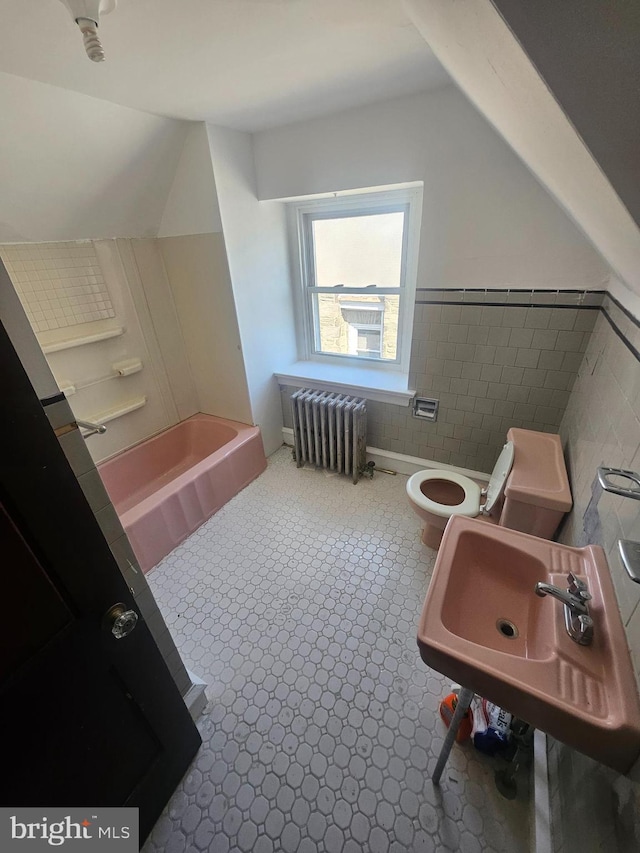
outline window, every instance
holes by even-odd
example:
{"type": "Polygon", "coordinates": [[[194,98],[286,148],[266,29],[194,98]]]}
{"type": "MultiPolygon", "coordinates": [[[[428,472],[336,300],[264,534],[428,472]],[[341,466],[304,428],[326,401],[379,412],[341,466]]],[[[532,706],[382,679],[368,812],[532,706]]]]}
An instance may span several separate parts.
{"type": "Polygon", "coordinates": [[[298,253],[299,285],[298,318],[305,359],[350,363],[367,362],[361,366],[383,367],[407,373],[416,278],[422,192],[420,187],[291,203],[291,224],[298,253]]]}

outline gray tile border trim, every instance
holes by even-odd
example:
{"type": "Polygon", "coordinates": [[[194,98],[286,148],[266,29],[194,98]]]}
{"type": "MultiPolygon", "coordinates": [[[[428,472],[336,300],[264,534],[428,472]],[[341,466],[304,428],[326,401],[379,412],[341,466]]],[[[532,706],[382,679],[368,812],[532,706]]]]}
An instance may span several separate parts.
{"type": "Polygon", "coordinates": [[[542,289],[476,288],[450,289],[446,288],[427,288],[417,287],[416,292],[416,304],[427,304],[450,305],[462,302],[466,305],[481,305],[508,307],[577,308],[595,309],[600,308],[607,291],[542,289]]]}

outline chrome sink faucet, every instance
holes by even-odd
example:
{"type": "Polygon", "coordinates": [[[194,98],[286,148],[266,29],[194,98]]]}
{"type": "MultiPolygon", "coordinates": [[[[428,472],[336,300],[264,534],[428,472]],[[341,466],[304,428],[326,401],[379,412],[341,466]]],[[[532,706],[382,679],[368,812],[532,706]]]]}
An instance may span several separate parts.
{"type": "Polygon", "coordinates": [[[549,595],[564,603],[567,607],[579,614],[588,614],[588,609],[584,599],[570,592],[544,582],[538,582],[535,587],[535,591],[538,596],[542,597],[549,595]]]}
{"type": "Polygon", "coordinates": [[[585,582],[577,578],[573,573],[569,573],[568,578],[569,585],[567,591],[544,582],[538,582],[535,587],[535,594],[541,597],[548,595],[555,598],[564,605],[565,626],[568,634],[574,641],[582,645],[590,645],[593,639],[593,620],[589,614],[588,602],[592,597],[585,582]]]}

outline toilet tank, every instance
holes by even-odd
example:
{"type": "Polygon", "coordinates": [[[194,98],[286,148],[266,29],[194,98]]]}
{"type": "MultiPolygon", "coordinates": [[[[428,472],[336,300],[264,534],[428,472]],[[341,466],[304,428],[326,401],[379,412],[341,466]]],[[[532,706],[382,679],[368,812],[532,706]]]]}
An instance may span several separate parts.
{"type": "Polygon", "coordinates": [[[548,539],[552,539],[563,517],[572,508],[572,500],[562,447],[559,435],[517,428],[510,428],[506,438],[513,442],[515,455],[512,469],[505,486],[503,505],[499,525],[548,539]]]}

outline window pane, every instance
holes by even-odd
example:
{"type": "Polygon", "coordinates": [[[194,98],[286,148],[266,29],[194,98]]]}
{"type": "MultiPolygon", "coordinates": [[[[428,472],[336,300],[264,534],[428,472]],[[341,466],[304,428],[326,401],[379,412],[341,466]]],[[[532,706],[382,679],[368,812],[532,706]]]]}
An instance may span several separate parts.
{"type": "Polygon", "coordinates": [[[313,294],[316,323],[316,351],[329,354],[337,354],[386,360],[395,360],[397,356],[398,320],[400,299],[398,295],[368,295],[313,294]]]}
{"type": "Polygon", "coordinates": [[[313,219],[312,232],[315,262],[315,284],[319,287],[331,287],[342,284],[347,287],[366,287],[372,285],[383,287],[400,287],[404,217],[404,212],[377,214],[326,219],[313,219]]]}
{"type": "Polygon", "coordinates": [[[357,354],[360,355],[374,357],[380,357],[381,351],[381,329],[373,330],[357,329],[357,354]]]}

